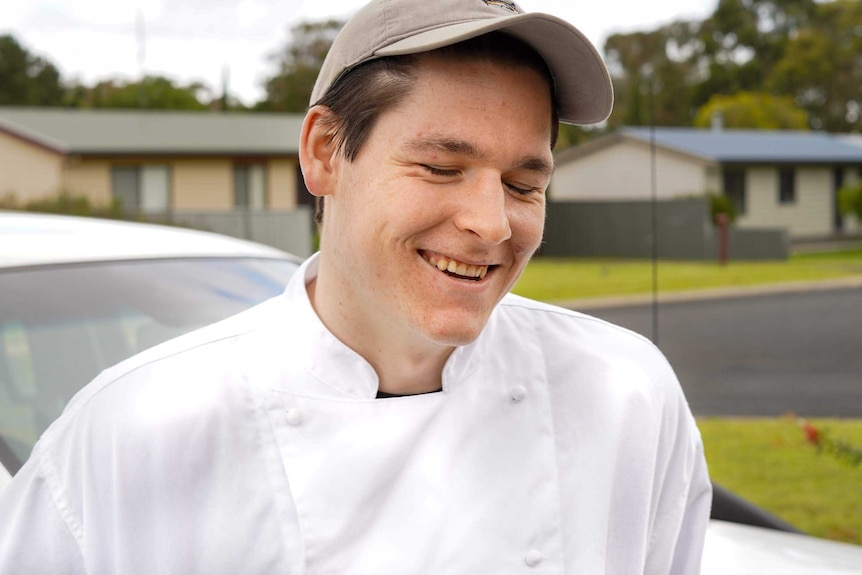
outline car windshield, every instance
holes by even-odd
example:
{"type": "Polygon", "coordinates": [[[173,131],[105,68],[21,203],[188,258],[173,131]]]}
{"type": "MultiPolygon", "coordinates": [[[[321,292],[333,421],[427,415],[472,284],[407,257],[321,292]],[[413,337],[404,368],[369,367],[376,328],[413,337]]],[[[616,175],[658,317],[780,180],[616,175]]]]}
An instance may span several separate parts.
{"type": "Polygon", "coordinates": [[[40,434],[59,415],[70,398],[102,370],[138,352],[170,338],[227,317],[281,293],[288,277],[299,267],[291,260],[239,258],[203,258],[110,262],[0,270],[0,446],[0,460],[13,474],[23,465],[40,434]]]}

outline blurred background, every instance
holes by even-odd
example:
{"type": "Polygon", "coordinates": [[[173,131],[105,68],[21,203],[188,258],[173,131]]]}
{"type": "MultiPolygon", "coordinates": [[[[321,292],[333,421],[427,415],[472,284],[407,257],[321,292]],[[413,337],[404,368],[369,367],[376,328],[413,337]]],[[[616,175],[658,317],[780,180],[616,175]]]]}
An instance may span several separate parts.
{"type": "MultiPolygon", "coordinates": [[[[221,95],[225,84],[235,104],[252,107],[271,97],[265,85],[281,71],[281,66],[291,59],[288,44],[306,42],[308,35],[327,28],[337,28],[339,24],[321,25],[328,20],[345,21],[362,2],[345,0],[316,2],[296,0],[182,0],[169,3],[165,0],[123,0],[107,4],[93,0],[35,0],[30,2],[6,3],[0,10],[0,35],[11,35],[23,50],[54,68],[63,84],[91,87],[103,81],[130,82],[145,76],[164,77],[177,87],[194,87],[200,90],[196,95],[204,105],[221,95]],[[316,23],[314,27],[305,27],[304,23],[316,23]]],[[[527,1],[525,9],[551,13],[573,22],[599,47],[611,34],[656,26],[681,18],[704,18],[715,8],[715,0],[697,0],[685,3],[663,0],[647,5],[593,4],[586,10],[582,4],[543,0],[527,1]]],[[[50,100],[39,103],[55,105],[60,101],[50,100]]]]}

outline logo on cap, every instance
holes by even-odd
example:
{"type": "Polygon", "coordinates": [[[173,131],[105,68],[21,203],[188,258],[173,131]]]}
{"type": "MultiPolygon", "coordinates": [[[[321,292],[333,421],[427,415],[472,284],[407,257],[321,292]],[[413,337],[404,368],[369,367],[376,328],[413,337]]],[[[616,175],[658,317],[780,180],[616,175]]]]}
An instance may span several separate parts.
{"type": "Polygon", "coordinates": [[[503,0],[483,0],[486,5],[499,7],[514,13],[519,13],[514,3],[509,1],[503,0]]]}

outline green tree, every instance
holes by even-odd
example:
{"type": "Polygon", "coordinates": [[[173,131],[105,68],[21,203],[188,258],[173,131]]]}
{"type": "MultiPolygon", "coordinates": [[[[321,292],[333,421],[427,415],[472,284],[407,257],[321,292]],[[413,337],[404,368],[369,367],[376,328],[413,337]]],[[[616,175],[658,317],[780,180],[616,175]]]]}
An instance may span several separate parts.
{"type": "Polygon", "coordinates": [[[855,215],[862,222],[862,182],[855,185],[849,185],[842,188],[839,192],[839,208],[842,214],[847,215],[855,215]]]}
{"type": "Polygon", "coordinates": [[[612,127],[620,124],[633,125],[646,125],[653,119],[656,124],[669,126],[680,125],[690,125],[695,109],[692,105],[692,90],[700,75],[698,61],[700,46],[697,39],[699,22],[677,21],[650,32],[636,32],[628,34],[617,34],[609,37],[604,46],[609,66],[613,73],[617,100],[614,113],[609,122],[612,127]]]}
{"type": "Polygon", "coordinates": [[[704,104],[715,94],[730,94],[740,91],[760,91],[764,81],[783,57],[790,38],[809,25],[815,15],[817,6],[814,0],[720,0],[712,15],[701,24],[698,36],[702,46],[700,64],[708,67],[709,75],[697,86],[694,101],[698,107],[704,104]]]}
{"type": "Polygon", "coordinates": [[[91,87],[81,86],[73,86],[68,92],[68,101],[74,106],[86,108],[151,109],[208,110],[208,105],[200,99],[199,95],[206,91],[202,84],[196,83],[177,85],[169,79],[161,76],[147,76],[139,81],[104,80],[91,87]]]}
{"type": "Polygon", "coordinates": [[[277,73],[265,81],[266,96],[264,100],[258,103],[255,108],[261,110],[288,112],[304,112],[307,108],[316,78],[328,51],[337,34],[344,25],[343,21],[332,19],[321,22],[303,22],[290,29],[290,39],[286,46],[271,57],[277,67],[277,73]]]}
{"type": "Polygon", "coordinates": [[[64,92],[59,72],[53,64],[42,58],[29,53],[12,35],[0,35],[0,105],[33,106],[54,106],[63,104],[64,92]]]}
{"type": "Polygon", "coordinates": [[[775,96],[766,93],[750,92],[740,92],[729,96],[719,95],[714,96],[699,110],[694,123],[698,127],[709,127],[715,114],[721,114],[724,127],[741,129],[784,130],[808,130],[807,112],[795,104],[792,98],[784,96],[775,96]]]}
{"type": "Polygon", "coordinates": [[[810,115],[812,127],[834,132],[862,131],[862,64],[858,54],[862,53],[862,4],[856,0],[835,0],[817,5],[817,11],[809,26],[798,33],[789,41],[783,57],[776,65],[774,72],[767,81],[767,86],[771,91],[792,96],[810,115]]]}

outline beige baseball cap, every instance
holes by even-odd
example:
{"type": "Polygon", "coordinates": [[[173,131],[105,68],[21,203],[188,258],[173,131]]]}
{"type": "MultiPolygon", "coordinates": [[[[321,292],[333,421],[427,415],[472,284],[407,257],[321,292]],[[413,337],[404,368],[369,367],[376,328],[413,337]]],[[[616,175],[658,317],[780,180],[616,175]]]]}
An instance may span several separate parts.
{"type": "Polygon", "coordinates": [[[554,79],[560,122],[582,125],[601,122],[609,116],[613,105],[613,88],[607,69],[598,51],[582,33],[564,20],[543,13],[526,13],[514,2],[503,0],[373,0],[363,7],[348,21],[335,40],[323,64],[312,93],[311,104],[318,102],[343,73],[361,63],[381,57],[421,53],[449,45],[498,30],[503,30],[530,45],[546,62],[554,79]]]}

